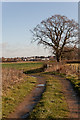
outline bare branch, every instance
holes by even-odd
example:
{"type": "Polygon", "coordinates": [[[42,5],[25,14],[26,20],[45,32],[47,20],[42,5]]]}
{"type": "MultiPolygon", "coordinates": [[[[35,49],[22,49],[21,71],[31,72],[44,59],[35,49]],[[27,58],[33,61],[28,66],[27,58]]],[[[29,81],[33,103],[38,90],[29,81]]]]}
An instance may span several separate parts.
{"type": "Polygon", "coordinates": [[[76,45],[74,44],[77,43],[77,38],[76,40],[78,33],[78,25],[74,20],[70,20],[65,16],[57,15],[55,15],[51,17],[45,20],[44,20],[39,24],[31,31],[33,35],[33,41],[37,41],[38,44],[43,44],[44,46],[51,47],[53,51],[53,52],[58,58],[59,59],[63,51],[63,47],[64,49],[65,45],[72,44],[76,45]]]}

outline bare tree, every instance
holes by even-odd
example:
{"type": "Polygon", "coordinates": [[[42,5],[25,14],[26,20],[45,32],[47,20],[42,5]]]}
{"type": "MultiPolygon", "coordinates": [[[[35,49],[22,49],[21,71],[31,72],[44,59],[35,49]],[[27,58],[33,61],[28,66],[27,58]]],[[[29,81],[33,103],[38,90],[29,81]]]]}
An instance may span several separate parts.
{"type": "Polygon", "coordinates": [[[44,20],[39,24],[32,30],[31,31],[33,35],[33,40],[31,41],[37,41],[38,44],[43,44],[44,46],[49,48],[49,47],[51,48],[53,53],[56,57],[57,62],[59,62],[62,55],[63,50],[65,46],[70,46],[71,44],[71,46],[76,44],[77,40],[78,28],[78,24],[73,20],[74,19],[70,20],[65,16],[57,15],[55,15],[51,17],[45,20],[44,20]]]}

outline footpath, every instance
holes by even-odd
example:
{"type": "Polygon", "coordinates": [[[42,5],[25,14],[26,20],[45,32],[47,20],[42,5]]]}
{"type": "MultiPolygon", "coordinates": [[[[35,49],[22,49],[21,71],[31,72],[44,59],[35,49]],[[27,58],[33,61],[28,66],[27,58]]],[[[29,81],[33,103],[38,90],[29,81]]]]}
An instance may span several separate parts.
{"type": "MultiPolygon", "coordinates": [[[[41,97],[43,92],[45,91],[46,85],[46,81],[45,77],[41,77],[41,76],[40,76],[35,75],[31,77],[36,77],[37,79],[37,84],[36,86],[31,93],[31,95],[30,93],[28,97],[27,95],[23,102],[19,104],[19,105],[14,112],[15,113],[10,114],[8,118],[17,118],[15,119],[20,118],[28,118],[28,117],[30,113],[33,109],[35,106],[39,101],[41,97]]],[[[68,106],[70,113],[68,119],[69,117],[69,120],[73,119],[74,117],[74,120],[80,120],[80,98],[76,92],[74,90],[72,85],[70,81],[65,78],[63,78],[57,75],[55,75],[56,78],[59,79],[63,87],[63,91],[61,92],[63,92],[68,106]]],[[[54,78],[54,75],[52,75],[53,76],[54,78]]]]}
{"type": "Polygon", "coordinates": [[[60,80],[62,84],[63,88],[63,91],[61,92],[63,92],[66,99],[66,101],[68,105],[69,111],[70,111],[69,118],[73,118],[72,119],[74,118],[74,120],[77,120],[75,119],[80,120],[80,98],[76,92],[74,90],[72,85],[70,81],[62,77],[58,76],[55,77],[60,80]]]}
{"type": "Polygon", "coordinates": [[[36,77],[37,79],[37,85],[36,86],[31,93],[27,96],[26,97],[23,102],[19,104],[19,105],[13,113],[8,116],[8,118],[13,119],[14,118],[18,119],[19,118],[27,118],[28,117],[30,112],[32,111],[35,106],[39,101],[41,97],[43,92],[44,92],[46,84],[46,81],[44,77],[38,76],[33,76],[31,77],[36,77]]]}

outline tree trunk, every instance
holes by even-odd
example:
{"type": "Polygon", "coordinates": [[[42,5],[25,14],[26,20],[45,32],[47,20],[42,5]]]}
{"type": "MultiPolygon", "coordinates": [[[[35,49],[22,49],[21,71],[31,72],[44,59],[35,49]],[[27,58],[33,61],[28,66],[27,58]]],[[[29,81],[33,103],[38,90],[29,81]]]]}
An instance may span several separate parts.
{"type": "Polygon", "coordinates": [[[57,55],[57,62],[60,62],[60,59],[57,55]]]}

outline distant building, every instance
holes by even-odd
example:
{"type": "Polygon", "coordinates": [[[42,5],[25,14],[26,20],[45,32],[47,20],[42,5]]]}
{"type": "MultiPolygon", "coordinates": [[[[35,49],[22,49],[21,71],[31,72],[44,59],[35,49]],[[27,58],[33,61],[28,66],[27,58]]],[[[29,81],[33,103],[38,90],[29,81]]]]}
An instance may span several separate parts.
{"type": "Polygon", "coordinates": [[[25,61],[44,61],[55,60],[55,56],[47,56],[49,57],[41,56],[32,56],[30,57],[20,57],[10,58],[6,58],[2,57],[0,60],[1,61],[2,59],[2,62],[12,62],[25,61]]]}

